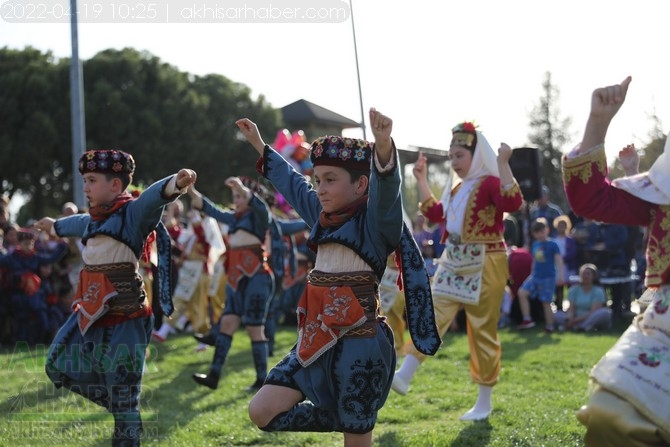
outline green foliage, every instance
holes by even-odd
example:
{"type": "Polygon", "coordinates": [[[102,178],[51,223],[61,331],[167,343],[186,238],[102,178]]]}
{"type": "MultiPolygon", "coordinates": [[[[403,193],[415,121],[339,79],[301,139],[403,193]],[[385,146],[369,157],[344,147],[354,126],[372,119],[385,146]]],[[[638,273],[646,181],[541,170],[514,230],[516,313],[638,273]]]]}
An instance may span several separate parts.
{"type": "Polygon", "coordinates": [[[59,73],[59,65],[50,52],[44,53],[29,47],[22,51],[5,48],[0,48],[0,164],[4,169],[0,170],[0,187],[11,196],[19,190],[32,196],[38,203],[44,201],[47,196],[54,196],[58,200],[60,191],[51,191],[65,176],[65,172],[60,168],[67,159],[60,150],[69,138],[69,128],[63,112],[67,110],[67,90],[59,73]]]}
{"type": "MultiPolygon", "coordinates": [[[[219,75],[196,76],[180,71],[148,53],[126,48],[122,50],[106,50],[83,62],[86,136],[86,149],[118,148],[132,153],[138,163],[134,183],[150,184],[185,167],[197,170],[199,189],[217,202],[228,202],[230,195],[223,183],[227,177],[235,175],[257,176],[255,169],[256,153],[249,144],[239,138],[234,123],[238,118],[248,117],[255,121],[265,136],[272,136],[282,125],[280,112],[267,103],[263,96],[253,99],[249,88],[219,75]]],[[[0,166],[12,166],[0,172],[0,187],[11,195],[19,191],[31,197],[26,209],[40,216],[72,198],[72,161],[69,96],[69,59],[55,60],[50,53],[42,53],[35,49],[13,50],[6,48],[0,49],[0,166]]]]}
{"type": "MultiPolygon", "coordinates": [[[[407,396],[401,396],[391,392],[379,416],[373,435],[373,445],[388,447],[456,447],[489,446],[494,447],[583,446],[584,429],[573,414],[587,399],[587,372],[616,340],[623,328],[618,327],[616,331],[592,334],[569,333],[548,335],[537,329],[521,332],[506,329],[500,332],[503,351],[503,368],[493,396],[494,410],[488,422],[460,423],[457,418],[474,405],[478,387],[470,381],[468,343],[464,333],[448,333],[440,351],[419,368],[407,396]]],[[[194,353],[195,341],[187,334],[172,337],[164,344],[150,346],[151,355],[143,383],[142,404],[147,446],[342,446],[342,435],[338,433],[266,433],[253,426],[247,415],[247,405],[251,396],[244,390],[255,378],[248,339],[244,330],[235,335],[219,388],[215,392],[196,385],[190,377],[193,372],[207,372],[213,351],[194,353]]],[[[46,441],[53,446],[109,446],[113,419],[105,410],[68,391],[55,389],[44,374],[45,346],[29,348],[20,345],[0,352],[0,445],[33,446],[46,441]]],[[[296,341],[296,329],[280,328],[277,339],[276,355],[269,360],[272,366],[296,341]]]]}
{"type": "Polygon", "coordinates": [[[558,107],[560,92],[557,86],[551,83],[551,73],[547,72],[542,84],[543,94],[538,103],[530,113],[530,131],[528,137],[531,145],[540,149],[542,161],[542,174],[543,182],[552,191],[551,200],[556,203],[566,212],[569,208],[567,200],[563,191],[563,182],[561,172],[561,158],[565,149],[564,145],[571,139],[569,129],[571,122],[571,118],[562,118],[558,107]]]}

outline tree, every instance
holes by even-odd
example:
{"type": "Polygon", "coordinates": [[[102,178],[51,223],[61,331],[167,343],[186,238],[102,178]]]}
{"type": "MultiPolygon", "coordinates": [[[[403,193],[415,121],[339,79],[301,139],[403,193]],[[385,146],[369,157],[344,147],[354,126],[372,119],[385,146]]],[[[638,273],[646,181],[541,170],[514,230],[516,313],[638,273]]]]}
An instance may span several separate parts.
{"type": "Polygon", "coordinates": [[[563,182],[561,172],[561,160],[563,153],[561,149],[570,139],[569,128],[571,124],[571,118],[561,118],[558,105],[560,93],[559,89],[551,82],[551,72],[546,72],[542,86],[544,94],[540,99],[539,104],[533,108],[530,114],[530,132],[528,136],[530,143],[540,149],[542,164],[542,176],[545,185],[550,189],[552,201],[558,204],[566,213],[569,206],[563,190],[563,182]]]}
{"type": "Polygon", "coordinates": [[[242,116],[251,116],[265,135],[273,135],[282,124],[279,112],[266,103],[263,95],[253,101],[249,87],[217,74],[196,76],[180,71],[148,53],[128,48],[121,50],[104,50],[84,64],[87,120],[87,140],[89,148],[115,147],[132,153],[137,163],[136,184],[149,184],[183,167],[188,167],[198,171],[198,188],[215,201],[222,202],[230,199],[229,190],[223,184],[225,178],[236,175],[257,176],[255,169],[256,154],[245,141],[238,139],[235,121],[242,116]]]}
{"type": "MultiPolygon", "coordinates": [[[[134,185],[147,185],[183,167],[193,168],[199,173],[198,187],[219,203],[230,199],[229,189],[222,185],[225,178],[235,175],[258,176],[255,170],[256,152],[238,137],[235,120],[246,115],[255,121],[264,135],[274,135],[282,126],[280,112],[267,103],[263,95],[254,100],[248,87],[216,74],[199,77],[183,72],[148,53],[128,48],[121,50],[104,50],[83,63],[87,149],[117,148],[132,153],[137,163],[134,185]]],[[[29,198],[20,214],[23,218],[57,214],[65,201],[72,200],[72,177],[79,172],[72,172],[69,90],[69,59],[56,60],[52,55],[28,47],[23,50],[0,49],[0,167],[0,188],[10,196],[19,191],[29,198]]]]}
{"type": "Polygon", "coordinates": [[[72,168],[65,165],[68,159],[61,149],[69,143],[68,121],[67,78],[63,79],[59,72],[60,63],[49,52],[43,53],[30,47],[23,50],[12,50],[5,47],[0,50],[0,167],[0,186],[10,197],[19,191],[31,197],[33,208],[42,212],[47,202],[64,199],[63,181],[72,168]]]}

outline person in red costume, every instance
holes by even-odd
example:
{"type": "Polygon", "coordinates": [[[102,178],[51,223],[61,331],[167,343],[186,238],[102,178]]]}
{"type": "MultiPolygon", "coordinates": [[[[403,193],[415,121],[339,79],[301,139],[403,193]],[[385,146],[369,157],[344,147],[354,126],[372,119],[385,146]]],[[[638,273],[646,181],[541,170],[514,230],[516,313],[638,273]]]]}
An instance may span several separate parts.
{"type": "Polygon", "coordinates": [[[670,390],[668,378],[670,374],[670,238],[668,223],[670,219],[670,140],[666,140],[664,152],[656,160],[648,172],[637,174],[638,158],[632,146],[624,148],[619,154],[627,176],[613,181],[609,181],[604,141],[609,125],[625,100],[632,79],[628,76],[623,82],[594,90],[591,101],[591,108],[581,144],[563,158],[563,174],[567,196],[572,208],[577,215],[608,223],[645,226],[649,232],[646,255],[648,265],[645,278],[646,289],[639,301],[649,304],[646,311],[635,318],[627,330],[590,372],[593,389],[587,404],[577,412],[577,419],[586,426],[585,444],[590,447],[622,446],[633,447],[670,445],[670,390]]]}
{"type": "MultiPolygon", "coordinates": [[[[441,335],[446,332],[462,306],[465,310],[471,351],[470,370],[472,380],[480,386],[476,404],[461,417],[462,422],[487,419],[492,409],[491,400],[493,386],[497,383],[501,365],[501,347],[497,332],[503,295],[509,274],[504,234],[503,213],[516,211],[522,206],[522,194],[509,166],[512,149],[502,142],[496,154],[482,133],[472,123],[466,122],[453,127],[449,153],[452,170],[461,180],[454,188],[448,180],[440,202],[432,195],[427,178],[426,158],[421,152],[413,170],[419,188],[420,210],[431,222],[438,223],[444,227],[443,240],[446,244],[432,282],[436,324],[441,335]]],[[[394,376],[392,389],[403,396],[408,392],[410,382],[419,366],[427,358],[408,342],[404,362],[394,376]]]]}

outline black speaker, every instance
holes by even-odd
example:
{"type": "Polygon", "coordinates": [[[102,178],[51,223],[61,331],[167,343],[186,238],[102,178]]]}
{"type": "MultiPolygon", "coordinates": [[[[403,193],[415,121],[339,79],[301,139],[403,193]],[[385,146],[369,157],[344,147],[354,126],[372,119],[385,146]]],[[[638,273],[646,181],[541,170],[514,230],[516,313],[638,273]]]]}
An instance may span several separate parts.
{"type": "Polygon", "coordinates": [[[521,148],[515,148],[512,153],[509,163],[513,174],[521,189],[525,201],[530,202],[540,199],[542,192],[542,181],[541,154],[539,148],[523,147],[521,148]]]}

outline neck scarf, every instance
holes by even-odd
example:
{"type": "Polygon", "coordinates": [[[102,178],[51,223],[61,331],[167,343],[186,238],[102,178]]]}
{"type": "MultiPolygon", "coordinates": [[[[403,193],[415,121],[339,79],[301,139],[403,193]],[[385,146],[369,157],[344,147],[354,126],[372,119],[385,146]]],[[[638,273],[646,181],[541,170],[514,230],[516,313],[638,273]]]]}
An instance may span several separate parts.
{"type": "Polygon", "coordinates": [[[106,219],[120,209],[124,205],[130,201],[135,199],[128,193],[124,192],[118,196],[110,202],[103,204],[94,206],[90,208],[89,213],[93,221],[100,221],[106,219]]]}
{"type": "Polygon", "coordinates": [[[327,213],[322,210],[319,219],[320,226],[329,227],[340,226],[362,210],[366,208],[367,205],[368,195],[365,195],[341,209],[332,213],[327,213]]]}

